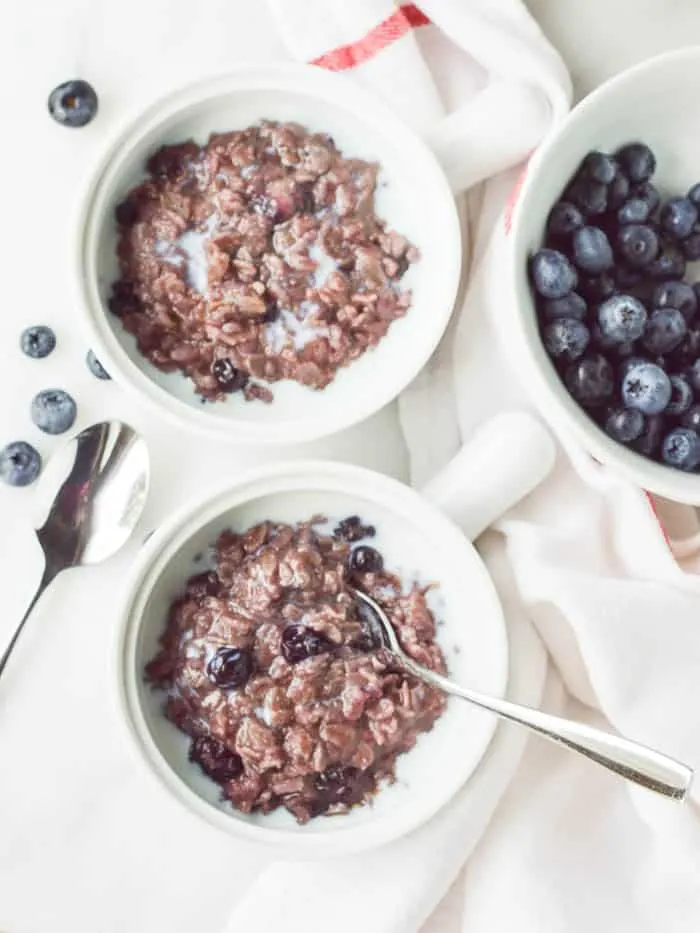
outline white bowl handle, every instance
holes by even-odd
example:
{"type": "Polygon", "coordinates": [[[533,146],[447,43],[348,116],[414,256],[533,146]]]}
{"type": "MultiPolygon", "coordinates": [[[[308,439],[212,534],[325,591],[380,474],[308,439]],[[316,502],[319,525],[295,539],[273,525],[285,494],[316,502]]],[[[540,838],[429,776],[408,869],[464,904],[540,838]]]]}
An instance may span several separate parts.
{"type": "Polygon", "coordinates": [[[530,86],[504,81],[495,81],[462,107],[445,118],[422,135],[439,160],[455,193],[464,191],[486,178],[523,161],[542,140],[551,124],[551,112],[549,103],[542,93],[530,86]]]}
{"type": "Polygon", "coordinates": [[[463,446],[457,454],[423,489],[423,494],[461,528],[470,540],[474,540],[499,517],[531,491],[550,473],[556,459],[556,449],[552,437],[543,424],[527,412],[507,412],[496,416],[480,427],[469,442],[463,446]]]}

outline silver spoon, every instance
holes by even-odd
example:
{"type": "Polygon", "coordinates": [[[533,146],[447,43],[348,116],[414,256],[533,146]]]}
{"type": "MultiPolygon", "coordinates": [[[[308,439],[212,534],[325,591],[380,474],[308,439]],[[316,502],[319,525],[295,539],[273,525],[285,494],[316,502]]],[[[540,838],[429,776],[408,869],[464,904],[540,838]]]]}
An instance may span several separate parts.
{"type": "Polygon", "coordinates": [[[462,687],[414,661],[403,650],[388,616],[377,602],[361,590],[350,587],[351,592],[358,602],[367,608],[372,621],[380,634],[383,647],[390,652],[409,673],[449,694],[460,697],[468,702],[512,722],[520,724],[553,741],[568,747],[627,779],[663,795],[679,800],[684,800],[692,781],[693,771],[687,766],[659,752],[632,741],[575,721],[569,720],[505,700],[492,697],[462,687]]]}
{"type": "Polygon", "coordinates": [[[94,424],[75,436],[51,458],[40,480],[37,495],[47,508],[45,522],[35,531],[45,557],[44,571],[36,593],[0,661],[1,674],[33,609],[45,590],[59,573],[68,568],[99,563],[111,556],[127,541],[142,513],[148,493],[150,472],[148,451],[144,440],[128,425],[116,421],[94,424]]]}

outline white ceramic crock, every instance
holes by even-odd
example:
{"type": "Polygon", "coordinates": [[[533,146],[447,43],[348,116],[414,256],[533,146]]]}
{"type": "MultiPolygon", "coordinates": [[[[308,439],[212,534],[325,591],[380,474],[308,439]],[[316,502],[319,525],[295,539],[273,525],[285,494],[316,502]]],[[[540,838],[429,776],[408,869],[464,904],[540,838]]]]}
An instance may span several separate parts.
{"type": "MultiPolygon", "coordinates": [[[[347,78],[303,65],[268,65],[240,68],[224,76],[204,80],[171,93],[144,111],[111,142],[91,179],[77,221],[75,241],[75,277],[81,314],[91,344],[113,377],[180,427],[240,441],[278,443],[301,442],[327,435],[362,420],[389,402],[413,379],[431,355],[447,325],[458,292],[462,251],[460,227],[452,190],[461,190],[519,156],[486,115],[496,107],[507,121],[509,112],[530,114],[534,139],[546,118],[540,102],[529,90],[498,84],[479,95],[475,104],[430,130],[428,146],[391,111],[347,78]],[[344,153],[379,161],[382,167],[377,195],[377,212],[421,250],[421,260],[406,274],[405,283],[413,292],[413,306],[405,318],[394,323],[380,346],[343,370],[326,390],[315,391],[288,380],[274,385],[275,401],[271,406],[244,402],[238,393],[224,402],[204,406],[182,374],[163,374],[140,356],[134,341],[106,309],[109,286],[116,276],[114,207],[143,176],[146,157],[161,145],[193,138],[203,143],[212,132],[242,128],[265,118],[297,121],[313,129],[331,133],[344,153]]],[[[518,133],[517,147],[528,144],[518,133]]]]}
{"type": "Polygon", "coordinates": [[[541,245],[547,215],[586,153],[592,149],[612,151],[627,142],[638,140],[648,143],[657,154],[658,166],[655,178],[663,194],[683,193],[700,178],[700,105],[697,88],[700,71],[700,47],[690,47],[659,56],[625,72],[597,89],[580,103],[531,160],[513,213],[508,260],[509,305],[516,311],[510,330],[503,333],[516,365],[535,402],[547,420],[560,431],[573,435],[594,457],[648,491],[676,501],[700,505],[700,476],[674,470],[649,460],[613,441],[588,418],[564,388],[541,343],[527,271],[528,256],[541,245]]]}
{"type": "Polygon", "coordinates": [[[170,603],[181,591],[188,576],[202,568],[202,556],[224,528],[244,529],[263,519],[299,521],[321,512],[332,520],[356,513],[377,527],[377,545],[385,555],[387,566],[400,572],[405,580],[437,581],[440,588],[429,597],[439,623],[438,637],[453,679],[499,697],[506,689],[508,663],[504,620],[492,582],[474,547],[446,514],[460,523],[469,536],[477,536],[488,523],[540,482],[553,466],[554,448],[549,434],[528,414],[506,414],[489,423],[421,495],[391,478],[353,466],[318,461],[282,464],[248,474],[176,515],[146,543],[123,609],[116,652],[116,670],[120,711],[141,762],[187,809],[233,835],[272,846],[285,856],[308,858],[335,856],[374,847],[411,831],[432,816],[469,778],[486,750],[496,725],[495,718],[454,699],[430,733],[421,736],[415,748],[398,760],[396,784],[382,788],[373,802],[341,817],[318,818],[301,827],[285,812],[246,816],[219,799],[219,788],[187,760],[187,739],[162,716],[162,696],[143,683],[143,666],[154,654],[170,603]],[[515,463],[511,454],[514,445],[523,453],[515,463]]]}

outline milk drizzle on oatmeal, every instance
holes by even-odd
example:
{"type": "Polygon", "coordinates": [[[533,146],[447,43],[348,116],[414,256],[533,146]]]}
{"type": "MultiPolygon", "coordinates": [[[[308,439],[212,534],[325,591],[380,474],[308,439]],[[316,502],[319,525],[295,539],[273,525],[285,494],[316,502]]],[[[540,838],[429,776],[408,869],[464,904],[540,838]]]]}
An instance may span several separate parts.
{"type": "Polygon", "coordinates": [[[231,392],[242,392],[246,399],[273,400],[269,384],[289,378],[313,389],[324,389],[343,368],[379,343],[393,322],[409,310],[412,294],[401,286],[401,278],[419,253],[403,236],[389,229],[373,210],[379,165],[345,156],[327,134],[310,132],[297,124],[265,121],[248,129],[215,135],[203,147],[191,142],[161,148],[148,162],[149,177],[117,206],[119,279],[114,285],[109,305],[149,361],[164,371],[181,370],[204,399],[219,400],[231,392]]]}

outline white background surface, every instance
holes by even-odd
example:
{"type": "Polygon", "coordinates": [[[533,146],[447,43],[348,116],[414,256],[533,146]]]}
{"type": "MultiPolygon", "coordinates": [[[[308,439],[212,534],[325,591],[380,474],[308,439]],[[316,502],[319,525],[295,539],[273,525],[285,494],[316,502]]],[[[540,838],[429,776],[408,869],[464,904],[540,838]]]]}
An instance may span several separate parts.
{"type": "MultiPolygon", "coordinates": [[[[70,390],[80,402],[80,426],[107,415],[121,415],[146,431],[154,453],[156,482],[143,531],[160,521],[170,504],[256,460],[256,455],[175,436],[133,405],[113,384],[97,384],[82,366],[86,345],[74,328],[69,267],[69,220],[86,170],[117,124],[152,95],[194,75],[262,58],[252,39],[265,12],[263,4],[250,0],[245,21],[231,15],[227,0],[201,0],[195,5],[163,0],[72,0],[33,2],[13,3],[0,36],[0,78],[4,144],[1,151],[3,292],[0,313],[0,439],[30,439],[48,456],[53,447],[28,424],[28,405],[33,392],[55,384],[70,390]],[[101,93],[101,117],[88,129],[72,132],[53,125],[44,111],[47,91],[74,74],[89,78],[101,93]],[[44,363],[25,360],[15,348],[20,329],[31,323],[51,323],[59,334],[60,349],[44,363]]],[[[136,542],[112,566],[86,571],[80,588],[61,578],[38,611],[0,688],[0,922],[1,933],[109,933],[142,930],[129,905],[139,902],[155,917],[162,897],[180,918],[177,930],[217,930],[261,861],[255,850],[229,846],[228,840],[206,826],[187,826],[200,847],[195,854],[178,849],[178,820],[188,818],[147,784],[128,756],[111,705],[110,632],[119,598],[118,571],[128,567],[136,542]],[[52,778],[66,772],[83,792],[83,812],[64,811],[52,778]],[[84,844],[85,827],[101,827],[105,850],[96,852],[84,844]],[[137,789],[148,805],[137,817],[123,804],[137,789]],[[92,723],[100,710],[104,729],[98,736],[84,728],[87,708],[92,723]],[[54,707],[51,695],[60,694],[70,701],[54,707]],[[103,901],[100,917],[90,906],[103,901]],[[45,705],[29,701],[39,693],[45,705]]],[[[530,7],[571,68],[579,96],[632,62],[700,38],[700,6],[693,0],[531,0],[530,7]]],[[[1,489],[0,494],[0,574],[5,596],[0,631],[2,640],[20,616],[40,567],[27,521],[30,493],[1,489]]],[[[393,407],[357,429],[300,451],[354,461],[403,477],[407,464],[393,407]]],[[[458,928],[457,898],[448,898],[427,928],[433,933],[450,933],[458,928]]],[[[272,61],[283,53],[273,35],[263,57],[272,61]]],[[[466,871],[478,870],[478,851],[466,871]]],[[[266,450],[257,456],[266,461],[277,454],[266,450]]]]}

